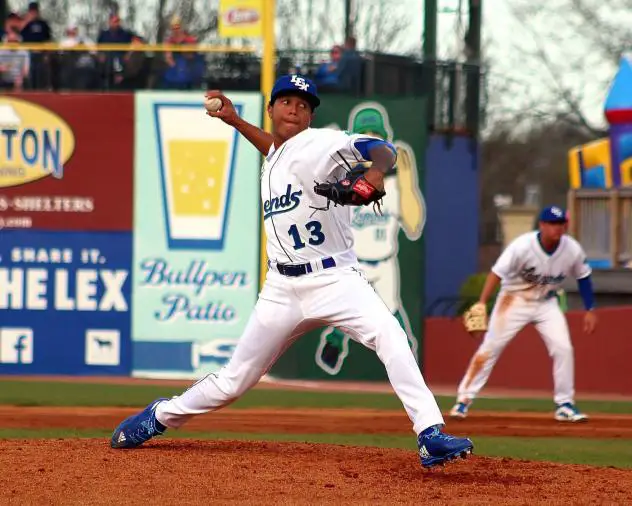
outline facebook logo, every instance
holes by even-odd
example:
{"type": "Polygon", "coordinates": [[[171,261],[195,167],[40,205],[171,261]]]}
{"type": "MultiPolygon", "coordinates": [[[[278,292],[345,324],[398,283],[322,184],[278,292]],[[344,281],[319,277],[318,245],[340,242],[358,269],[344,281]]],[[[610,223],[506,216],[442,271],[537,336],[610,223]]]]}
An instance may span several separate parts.
{"type": "Polygon", "coordinates": [[[17,364],[31,364],[33,361],[33,331],[29,328],[6,328],[0,328],[0,363],[17,364]]]}

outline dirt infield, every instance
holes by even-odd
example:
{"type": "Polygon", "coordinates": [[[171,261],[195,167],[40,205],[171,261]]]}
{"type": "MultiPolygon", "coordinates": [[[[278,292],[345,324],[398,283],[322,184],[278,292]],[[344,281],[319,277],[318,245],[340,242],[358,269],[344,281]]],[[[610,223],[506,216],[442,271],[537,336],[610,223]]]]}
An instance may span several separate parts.
{"type": "MultiPolygon", "coordinates": [[[[262,433],[319,434],[325,433],[342,434],[411,434],[410,423],[404,411],[382,411],[362,409],[226,409],[221,411],[194,419],[186,425],[186,431],[262,433]]],[[[587,424],[564,424],[554,421],[551,414],[535,413],[499,413],[478,411],[463,421],[448,421],[450,432],[459,435],[480,435],[542,437],[546,436],[632,439],[632,415],[594,415],[587,424]]],[[[31,407],[0,406],[0,428],[21,428],[44,429],[48,428],[99,429],[112,429],[124,418],[136,412],[135,408],[31,407]]]]}
{"type": "Polygon", "coordinates": [[[217,442],[162,439],[138,450],[118,451],[109,449],[106,441],[93,439],[61,439],[57,440],[0,441],[0,503],[5,504],[67,504],[71,505],[154,504],[485,504],[629,504],[632,499],[632,473],[615,469],[475,457],[454,463],[442,469],[422,470],[413,451],[290,443],[254,443],[225,441],[217,442]]]}
{"type": "MultiPolygon", "coordinates": [[[[566,465],[474,456],[441,469],[423,470],[413,451],[317,444],[184,440],[165,437],[151,442],[141,449],[129,451],[110,450],[107,439],[0,440],[0,504],[236,504],[395,504],[495,503],[500,504],[565,504],[632,503],[632,472],[616,469],[566,465]]],[[[410,434],[409,421],[403,413],[366,410],[315,410],[227,409],[220,412],[196,418],[186,426],[186,431],[313,434],[335,433],[410,434]]],[[[548,414],[476,413],[466,421],[450,423],[450,431],[458,434],[611,438],[632,438],[632,416],[599,416],[584,424],[558,424],[548,414]]],[[[124,417],[136,411],[128,408],[73,408],[0,406],[0,428],[40,428],[111,429],[124,417]]]]}

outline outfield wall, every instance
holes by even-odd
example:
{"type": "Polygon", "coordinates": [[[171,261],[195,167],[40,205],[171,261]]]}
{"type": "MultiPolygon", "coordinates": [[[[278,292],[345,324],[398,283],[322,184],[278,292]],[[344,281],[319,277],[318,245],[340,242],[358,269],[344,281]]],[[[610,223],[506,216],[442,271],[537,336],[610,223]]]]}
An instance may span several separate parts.
{"type": "MultiPolygon", "coordinates": [[[[0,374],[130,375],[163,378],[195,378],[220,370],[230,359],[258,296],[261,260],[260,253],[260,154],[230,127],[205,115],[202,92],[145,91],[136,93],[94,94],[21,93],[0,95],[0,374]]],[[[328,96],[318,111],[314,125],[380,136],[393,142],[398,152],[397,166],[386,176],[387,194],[379,215],[370,207],[353,209],[352,224],[356,238],[356,251],[370,281],[406,330],[413,352],[421,351],[424,282],[424,228],[427,216],[424,197],[426,136],[424,99],[407,97],[366,101],[346,96],[328,96]]],[[[330,378],[356,380],[384,380],[384,369],[374,353],[341,337],[345,352],[333,368],[319,359],[326,335],[335,330],[325,328],[306,336],[281,359],[272,373],[295,379],[330,378]]],[[[260,93],[228,93],[240,115],[252,124],[261,125],[265,106],[260,93]]]]}
{"type": "MultiPolygon", "coordinates": [[[[632,307],[628,307],[606,308],[598,310],[599,324],[593,336],[584,334],[582,329],[583,315],[582,311],[572,311],[567,314],[575,352],[576,394],[596,393],[632,395],[632,374],[630,370],[630,360],[632,356],[632,307]]],[[[433,385],[454,385],[455,391],[480,341],[469,336],[463,328],[460,319],[440,318],[430,318],[426,320],[425,331],[424,369],[426,378],[433,385]]],[[[552,364],[545,347],[534,327],[530,326],[522,331],[508,346],[493,371],[487,386],[507,389],[552,390],[552,364]]]]}

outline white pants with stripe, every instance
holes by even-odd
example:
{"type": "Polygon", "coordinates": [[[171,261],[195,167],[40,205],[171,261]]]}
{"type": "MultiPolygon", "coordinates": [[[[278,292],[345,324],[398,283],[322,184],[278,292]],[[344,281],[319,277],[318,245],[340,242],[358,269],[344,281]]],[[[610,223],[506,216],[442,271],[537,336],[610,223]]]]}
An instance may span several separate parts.
{"type": "Polygon", "coordinates": [[[357,266],[332,268],[297,277],[286,277],[273,270],[268,271],[266,280],[253,312],[228,364],[217,373],[209,375],[197,382],[180,396],[159,404],[156,411],[157,420],[168,427],[178,428],[193,416],[222,408],[234,401],[255,385],[293,341],[308,331],[323,326],[337,326],[353,339],[375,352],[384,365],[392,387],[402,403],[417,434],[429,426],[445,423],[433,395],[426,385],[409,345],[407,337],[397,320],[370,285],[357,266]]]}
{"type": "Polygon", "coordinates": [[[458,401],[473,400],[485,385],[496,362],[509,342],[528,324],[533,323],[541,336],[553,361],[554,399],[556,404],[574,401],[574,354],[566,319],[560,308],[556,298],[543,301],[531,301],[512,294],[501,294],[492,312],[489,323],[489,328],[481,344],[471,360],[467,370],[458,388],[458,401]]]}

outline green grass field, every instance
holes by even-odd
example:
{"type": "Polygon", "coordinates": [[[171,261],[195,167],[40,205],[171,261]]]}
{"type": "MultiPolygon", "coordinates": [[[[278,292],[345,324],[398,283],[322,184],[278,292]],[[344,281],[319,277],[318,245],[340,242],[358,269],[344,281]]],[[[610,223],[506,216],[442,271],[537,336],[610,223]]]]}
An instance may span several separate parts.
{"type": "MultiPolygon", "coordinates": [[[[119,385],[87,383],[50,382],[20,381],[0,379],[0,404],[23,406],[143,406],[157,397],[167,397],[181,393],[182,387],[148,385],[119,385]]],[[[231,409],[250,408],[361,408],[389,410],[402,410],[401,402],[393,394],[274,390],[256,389],[249,392],[231,406],[231,409]]],[[[550,412],[554,409],[550,399],[492,399],[480,398],[476,403],[476,410],[527,412],[550,412]]],[[[632,414],[632,402],[600,401],[582,401],[581,406],[584,411],[595,413],[632,414]]],[[[437,399],[442,409],[448,409],[454,403],[454,397],[439,397],[437,399]]]]}
{"type": "MultiPolygon", "coordinates": [[[[143,406],[156,397],[173,395],[181,392],[183,388],[146,385],[113,385],[89,383],[43,382],[29,382],[1,379],[0,384],[0,404],[22,406],[143,406]]],[[[492,437],[472,435],[476,444],[476,454],[482,455],[628,468],[632,469],[632,440],[618,439],[492,437]]],[[[256,389],[251,391],[228,409],[259,408],[364,408],[383,410],[401,410],[401,404],[393,394],[342,393],[256,389]]],[[[206,433],[178,431],[170,433],[170,437],[182,438],[287,441],[386,447],[416,450],[414,438],[408,436],[351,434],[290,434],[206,433]]],[[[551,400],[535,399],[479,399],[476,404],[477,410],[540,412],[552,412],[551,400]]],[[[110,437],[109,431],[52,429],[37,430],[25,429],[0,429],[0,438],[110,437]]],[[[593,414],[601,413],[632,414],[632,402],[587,401],[581,403],[582,409],[593,414]]],[[[438,397],[442,409],[449,408],[454,398],[438,397]]]]}

